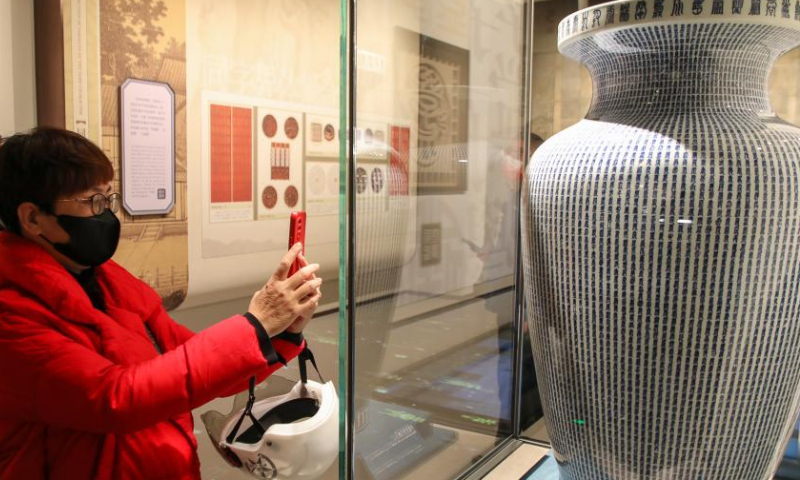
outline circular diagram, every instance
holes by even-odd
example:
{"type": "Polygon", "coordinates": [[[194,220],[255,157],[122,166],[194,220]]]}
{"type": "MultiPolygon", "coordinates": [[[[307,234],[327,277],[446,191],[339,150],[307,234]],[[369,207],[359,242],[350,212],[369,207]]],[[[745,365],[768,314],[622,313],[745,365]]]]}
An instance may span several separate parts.
{"type": "Polygon", "coordinates": [[[374,168],[371,174],[371,186],[374,193],[379,193],[383,190],[384,182],[384,176],[383,171],[378,168],[374,168]]]}
{"type": "Polygon", "coordinates": [[[266,115],[262,121],[262,127],[263,133],[269,138],[273,138],[277,131],[277,122],[274,116],[270,115],[266,115]]]}
{"type": "Polygon", "coordinates": [[[365,192],[367,188],[367,179],[368,175],[365,169],[359,166],[356,171],[356,189],[358,194],[361,194],[365,192]]]}
{"type": "Polygon", "coordinates": [[[299,198],[299,194],[297,188],[291,185],[289,185],[284,193],[284,200],[287,206],[291,208],[295,207],[297,205],[299,198]]]}
{"type": "Polygon", "coordinates": [[[286,121],[284,126],[284,130],[287,137],[292,140],[296,138],[299,132],[299,125],[297,121],[294,117],[289,117],[286,121]]]}
{"type": "Polygon", "coordinates": [[[309,190],[313,195],[322,195],[325,189],[326,177],[324,169],[319,165],[313,165],[309,170],[307,175],[309,190]]]}
{"type": "Polygon", "coordinates": [[[339,167],[335,165],[329,169],[328,184],[329,193],[332,195],[339,195],[339,167]]]}
{"type": "Polygon", "coordinates": [[[324,136],[325,140],[330,141],[334,139],[335,135],[335,131],[334,127],[330,124],[327,124],[324,129],[324,136]]]}
{"type": "Polygon", "coordinates": [[[265,207],[269,209],[274,208],[277,202],[278,196],[277,192],[275,188],[271,186],[267,186],[262,193],[262,202],[265,207]]]}

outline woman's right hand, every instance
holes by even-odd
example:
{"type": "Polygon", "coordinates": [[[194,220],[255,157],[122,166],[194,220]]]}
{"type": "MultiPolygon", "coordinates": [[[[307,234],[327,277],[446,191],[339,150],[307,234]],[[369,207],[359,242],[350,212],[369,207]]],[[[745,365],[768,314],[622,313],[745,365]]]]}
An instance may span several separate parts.
{"type": "Polygon", "coordinates": [[[280,334],[299,317],[310,317],[318,306],[314,294],[322,283],[322,279],[316,278],[314,274],[319,270],[319,264],[310,264],[297,271],[292,277],[287,278],[288,271],[303,247],[298,243],[286,253],[272,276],[263,288],[254,293],[249,305],[248,312],[254,315],[264,327],[270,337],[280,334]]]}

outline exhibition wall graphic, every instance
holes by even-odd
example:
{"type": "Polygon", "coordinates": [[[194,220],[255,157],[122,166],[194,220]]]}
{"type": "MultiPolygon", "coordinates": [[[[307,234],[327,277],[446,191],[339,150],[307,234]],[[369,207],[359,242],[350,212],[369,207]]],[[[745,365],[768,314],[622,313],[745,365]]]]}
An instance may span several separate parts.
{"type": "MultiPolygon", "coordinates": [[[[264,99],[230,94],[225,92],[203,91],[201,106],[202,129],[200,159],[202,198],[199,202],[203,258],[231,257],[251,253],[284,250],[289,228],[276,217],[262,216],[265,202],[273,207],[278,204],[277,190],[270,196],[267,182],[271,182],[273,160],[276,168],[275,174],[280,178],[285,173],[281,168],[281,152],[272,152],[271,148],[282,149],[281,142],[264,141],[260,137],[266,138],[264,128],[276,138],[280,129],[276,123],[274,129],[259,110],[269,106],[264,99]],[[279,235],[285,229],[287,235],[279,235]]],[[[280,220],[288,219],[288,211],[280,220]]],[[[296,209],[302,209],[302,203],[298,203],[296,209]]]]}
{"type": "Polygon", "coordinates": [[[418,194],[461,193],[466,192],[467,156],[462,154],[468,139],[469,105],[469,51],[427,36],[420,35],[419,68],[419,121],[418,194]]]}
{"type": "MultiPolygon", "coordinates": [[[[329,145],[338,145],[339,128],[334,115],[313,106],[231,94],[226,92],[204,91],[202,112],[203,130],[202,156],[203,208],[202,253],[204,258],[232,257],[255,252],[279,252],[285,249],[285,235],[277,234],[287,227],[289,215],[293,210],[305,210],[311,218],[338,216],[339,180],[338,149],[335,154],[329,145]]],[[[391,192],[408,195],[408,167],[410,132],[407,121],[391,121],[367,118],[361,130],[371,132],[369,141],[362,135],[361,147],[369,164],[359,169],[357,195],[388,198],[391,192]],[[388,168],[392,157],[397,165],[396,169],[388,168]],[[388,134],[396,131],[397,139],[391,141],[388,134]],[[399,151],[388,145],[390,141],[397,143],[399,151]],[[391,174],[395,169],[402,174],[391,174]]],[[[315,241],[338,243],[337,230],[330,229],[315,237],[315,241]]]]}
{"type": "MultiPolygon", "coordinates": [[[[186,298],[188,287],[188,242],[186,196],[187,185],[185,15],[185,0],[177,0],[124,2],[119,0],[90,1],[62,0],[60,5],[65,34],[64,70],[66,126],[84,135],[100,145],[113,164],[115,172],[112,188],[131,199],[143,193],[133,191],[151,176],[142,170],[141,158],[129,164],[129,180],[135,171],[139,181],[127,186],[122,186],[121,138],[124,132],[120,124],[121,110],[120,93],[122,85],[129,79],[154,82],[172,91],[173,105],[159,111],[159,118],[169,120],[171,132],[161,132],[172,138],[173,144],[167,148],[174,157],[174,166],[162,171],[168,178],[148,194],[147,206],[140,209],[149,214],[133,216],[123,210],[118,213],[122,226],[120,244],[113,259],[155,289],[160,294],[166,309],[176,308],[186,298]],[[169,213],[151,214],[156,210],[169,213]]],[[[138,145],[146,149],[148,141],[138,145]]],[[[128,135],[134,131],[126,126],[128,135]]],[[[162,149],[159,156],[166,158],[162,149]]],[[[131,210],[140,211],[135,205],[131,210]]]]}

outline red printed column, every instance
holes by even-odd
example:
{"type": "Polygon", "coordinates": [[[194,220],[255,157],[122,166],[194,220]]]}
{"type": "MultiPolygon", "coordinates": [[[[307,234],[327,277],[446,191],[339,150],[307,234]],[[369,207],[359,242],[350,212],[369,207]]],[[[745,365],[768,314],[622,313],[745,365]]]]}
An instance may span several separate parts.
{"type": "Polygon", "coordinates": [[[392,149],[390,159],[390,170],[389,174],[390,178],[390,195],[408,195],[409,191],[408,179],[409,169],[410,129],[406,127],[391,126],[391,145],[392,149]]]}
{"type": "Polygon", "coordinates": [[[252,110],[248,108],[241,108],[233,107],[231,116],[232,132],[232,202],[252,202],[253,188],[252,178],[253,172],[253,163],[252,116],[252,110]]]}
{"type": "Polygon", "coordinates": [[[210,163],[211,203],[227,203],[232,201],[232,194],[231,181],[232,175],[231,154],[232,150],[231,127],[231,107],[222,105],[210,104],[210,163]]]}

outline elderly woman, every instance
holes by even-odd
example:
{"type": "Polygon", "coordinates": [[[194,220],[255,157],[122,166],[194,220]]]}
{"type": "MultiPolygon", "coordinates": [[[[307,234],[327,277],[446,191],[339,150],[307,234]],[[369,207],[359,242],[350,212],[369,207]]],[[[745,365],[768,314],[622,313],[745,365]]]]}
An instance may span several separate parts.
{"type": "Polygon", "coordinates": [[[318,265],[309,265],[299,254],[299,244],[290,249],[264,287],[253,295],[247,313],[228,318],[197,334],[174,322],[165,311],[157,293],[111,260],[120,237],[119,194],[112,191],[113,166],[98,147],[77,134],[57,129],[40,129],[6,139],[0,147],[0,219],[6,230],[0,233],[0,479],[200,479],[200,473],[191,410],[213,399],[246,389],[251,375],[261,381],[305,348],[301,332],[318,306],[320,281],[315,275],[318,265]],[[287,279],[288,268],[298,258],[303,268],[287,279]]]}

